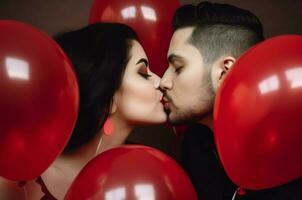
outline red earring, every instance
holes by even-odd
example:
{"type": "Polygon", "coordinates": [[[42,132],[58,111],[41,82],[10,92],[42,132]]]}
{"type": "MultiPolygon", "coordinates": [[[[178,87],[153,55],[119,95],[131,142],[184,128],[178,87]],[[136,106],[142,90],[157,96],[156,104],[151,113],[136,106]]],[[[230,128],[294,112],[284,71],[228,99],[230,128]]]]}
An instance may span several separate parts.
{"type": "Polygon", "coordinates": [[[114,129],[114,127],[112,122],[109,117],[108,119],[107,117],[107,119],[104,124],[103,128],[104,132],[104,134],[108,136],[112,134],[114,129]]]}

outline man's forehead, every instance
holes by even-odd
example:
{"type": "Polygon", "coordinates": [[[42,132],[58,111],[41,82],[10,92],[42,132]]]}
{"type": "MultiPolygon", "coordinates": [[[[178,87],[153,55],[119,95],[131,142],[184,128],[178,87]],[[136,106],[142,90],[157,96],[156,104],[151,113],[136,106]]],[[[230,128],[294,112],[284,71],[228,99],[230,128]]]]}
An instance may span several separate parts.
{"type": "Polygon", "coordinates": [[[185,27],[187,28],[182,28],[175,31],[172,37],[168,53],[168,57],[171,54],[183,54],[180,52],[185,51],[185,47],[188,45],[190,45],[188,42],[189,39],[193,30],[193,27],[185,27]]]}
{"type": "Polygon", "coordinates": [[[187,43],[187,42],[191,35],[194,28],[192,27],[185,27],[187,28],[182,28],[175,31],[172,38],[171,43],[180,44],[182,44],[187,43]]]}

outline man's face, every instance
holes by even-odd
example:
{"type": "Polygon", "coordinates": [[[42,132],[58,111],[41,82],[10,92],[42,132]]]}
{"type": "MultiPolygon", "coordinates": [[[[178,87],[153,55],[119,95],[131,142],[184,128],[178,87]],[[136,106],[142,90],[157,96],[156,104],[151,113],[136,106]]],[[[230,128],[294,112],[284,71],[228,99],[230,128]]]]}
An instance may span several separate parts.
{"type": "Polygon", "coordinates": [[[169,121],[173,124],[177,124],[192,121],[198,121],[202,119],[202,117],[206,115],[210,112],[212,112],[214,97],[214,92],[211,81],[210,66],[205,66],[203,63],[203,59],[201,53],[196,47],[189,43],[188,39],[189,39],[194,28],[186,28],[178,29],[173,35],[168,52],[169,66],[162,79],[160,87],[164,91],[165,95],[164,99],[165,103],[165,109],[167,113],[169,121]]]}

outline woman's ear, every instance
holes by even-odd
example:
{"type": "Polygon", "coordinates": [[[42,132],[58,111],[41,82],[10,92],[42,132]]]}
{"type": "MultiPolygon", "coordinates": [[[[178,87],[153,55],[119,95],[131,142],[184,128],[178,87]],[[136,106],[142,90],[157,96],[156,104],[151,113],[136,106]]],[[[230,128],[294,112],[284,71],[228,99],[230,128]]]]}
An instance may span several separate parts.
{"type": "Polygon", "coordinates": [[[112,101],[111,102],[109,114],[114,114],[116,112],[117,108],[117,102],[118,96],[116,93],[113,97],[112,101]]]}
{"type": "Polygon", "coordinates": [[[227,56],[220,59],[215,63],[214,63],[212,71],[212,80],[215,91],[218,89],[226,76],[231,67],[233,66],[236,60],[235,58],[231,56],[227,56]]]}

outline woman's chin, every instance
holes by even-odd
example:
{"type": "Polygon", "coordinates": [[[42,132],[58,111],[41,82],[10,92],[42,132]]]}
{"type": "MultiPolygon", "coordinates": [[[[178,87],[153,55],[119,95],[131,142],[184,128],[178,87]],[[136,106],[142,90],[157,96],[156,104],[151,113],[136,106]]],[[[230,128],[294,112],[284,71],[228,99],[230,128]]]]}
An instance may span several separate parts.
{"type": "Polygon", "coordinates": [[[152,114],[152,118],[153,124],[161,124],[166,122],[167,121],[167,117],[166,113],[162,110],[163,111],[160,111],[157,113],[153,115],[152,114]]]}
{"type": "Polygon", "coordinates": [[[136,125],[153,125],[162,124],[166,122],[167,121],[167,117],[165,113],[164,112],[160,112],[158,113],[153,113],[153,114],[149,116],[151,117],[146,117],[145,120],[139,121],[141,122],[136,125]]]}

